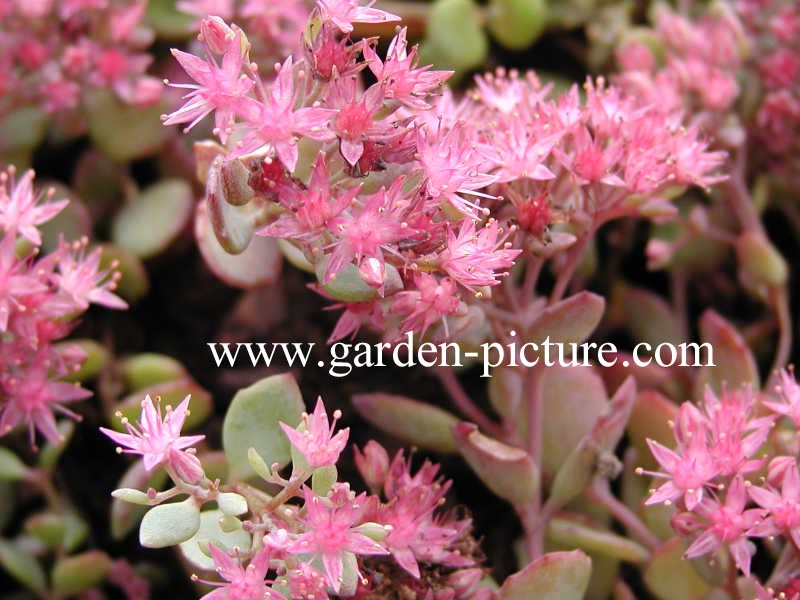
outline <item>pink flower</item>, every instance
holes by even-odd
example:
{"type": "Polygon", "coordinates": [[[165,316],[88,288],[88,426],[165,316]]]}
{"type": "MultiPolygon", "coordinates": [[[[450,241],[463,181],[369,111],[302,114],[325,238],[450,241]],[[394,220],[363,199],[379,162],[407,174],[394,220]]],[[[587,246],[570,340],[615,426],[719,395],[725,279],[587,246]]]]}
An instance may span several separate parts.
{"type": "Polygon", "coordinates": [[[314,411],[311,416],[304,412],[301,424],[295,429],[283,423],[279,423],[282,429],[289,439],[292,445],[303,455],[310,467],[314,468],[335,465],[339,456],[346,445],[349,434],[349,428],[345,428],[334,434],[336,422],[341,418],[341,411],[337,410],[333,412],[333,420],[330,424],[321,396],[319,397],[314,411]]]}
{"type": "Polygon", "coordinates": [[[339,139],[341,154],[350,165],[357,164],[364,151],[364,142],[368,139],[380,139],[392,133],[392,127],[387,121],[375,119],[383,104],[384,92],[380,84],[375,84],[359,95],[356,76],[336,79],[328,89],[328,104],[339,111],[331,121],[331,128],[339,139]]]}
{"type": "Polygon", "coordinates": [[[48,221],[61,211],[68,204],[68,200],[50,201],[55,191],[51,189],[44,195],[38,195],[34,193],[33,184],[34,174],[33,170],[26,171],[18,182],[14,178],[15,170],[12,166],[0,174],[0,227],[11,237],[18,233],[37,246],[41,246],[41,236],[36,226],[48,221]],[[48,202],[40,205],[40,201],[43,196],[47,196],[48,202]]]}
{"type": "Polygon", "coordinates": [[[437,478],[438,466],[426,461],[415,475],[411,476],[411,462],[405,458],[401,450],[393,460],[384,487],[389,502],[378,510],[378,522],[391,527],[384,543],[400,566],[414,577],[420,578],[419,561],[442,564],[451,567],[466,566],[473,564],[471,560],[463,556],[455,549],[457,541],[463,537],[469,521],[459,521],[439,517],[434,513],[441,505],[451,483],[437,478]]]}
{"type": "Polygon", "coordinates": [[[471,136],[471,130],[464,124],[459,124],[448,130],[439,129],[419,128],[417,141],[418,159],[423,171],[425,191],[435,200],[446,200],[449,204],[469,217],[476,218],[485,214],[486,210],[480,207],[477,200],[473,201],[465,199],[462,195],[471,195],[476,197],[487,196],[479,191],[495,181],[496,177],[483,171],[489,166],[485,153],[480,151],[479,146],[471,136]]]}
{"type": "Polygon", "coordinates": [[[39,281],[36,276],[29,272],[28,261],[22,261],[17,258],[16,251],[16,241],[15,236],[7,235],[0,240],[0,332],[5,332],[9,325],[9,320],[14,311],[22,305],[22,299],[29,294],[40,294],[48,290],[43,282],[39,281]]]}
{"type": "MultiPolygon", "coordinates": [[[[96,248],[87,255],[88,237],[70,244],[61,239],[59,249],[41,260],[37,266],[41,268],[49,268],[51,263],[57,265],[57,273],[53,276],[61,294],[78,310],[85,310],[93,303],[116,309],[127,309],[127,303],[113,293],[120,275],[110,269],[100,269],[100,262],[102,255],[102,248],[96,248]]],[[[117,266],[114,262],[112,269],[117,266]]]]}
{"type": "Polygon", "coordinates": [[[235,114],[242,104],[246,95],[254,85],[252,80],[241,72],[246,55],[243,49],[244,34],[238,29],[235,35],[229,38],[220,66],[211,55],[206,60],[173,48],[172,53],[184,70],[196,83],[192,84],[169,84],[173,87],[192,90],[184,96],[186,100],[180,108],[166,116],[164,120],[165,125],[190,123],[184,130],[188,131],[207,115],[215,111],[215,131],[224,143],[231,130],[235,114]]]}
{"type": "Polygon", "coordinates": [[[747,502],[747,495],[744,480],[737,476],[728,487],[724,505],[708,498],[697,506],[696,512],[710,521],[708,528],[690,545],[685,554],[685,558],[693,558],[707,554],[726,544],[736,565],[746,576],[750,576],[751,551],[747,538],[747,533],[761,518],[764,511],[760,509],[744,510],[747,502]]]}
{"type": "Polygon", "coordinates": [[[364,279],[382,292],[384,274],[384,250],[390,250],[392,244],[413,235],[413,229],[404,218],[410,204],[403,196],[402,188],[404,179],[399,177],[388,190],[383,188],[368,198],[361,209],[352,213],[342,214],[330,223],[329,230],[340,238],[336,244],[325,273],[323,283],[327,283],[334,279],[354,259],[360,268],[365,259],[377,259],[366,265],[376,274],[364,279]]]}
{"type": "Polygon", "coordinates": [[[376,78],[382,85],[385,98],[394,100],[413,109],[424,110],[430,106],[426,101],[427,97],[435,91],[452,75],[453,71],[430,71],[431,65],[418,68],[417,46],[412,47],[409,53],[407,49],[407,28],[403,27],[391,41],[386,54],[386,60],[382,61],[371,45],[364,45],[363,54],[370,69],[376,78]]]}
{"type": "Polygon", "coordinates": [[[332,220],[351,204],[360,189],[357,185],[336,196],[330,182],[323,154],[319,154],[308,187],[275,186],[280,188],[278,195],[280,203],[286,210],[274,221],[257,232],[259,235],[302,240],[309,242],[322,234],[332,220]]]}
{"type": "Polygon", "coordinates": [[[246,133],[235,149],[241,155],[247,154],[267,144],[273,147],[279,158],[289,172],[294,171],[298,159],[297,140],[295,136],[305,136],[315,140],[323,141],[331,139],[333,135],[327,125],[329,121],[336,113],[332,109],[313,107],[295,108],[298,91],[295,87],[293,60],[290,55],[279,68],[276,78],[267,93],[267,98],[262,102],[249,98],[244,100],[238,112],[246,122],[246,133]]]}
{"type": "Polygon", "coordinates": [[[350,33],[353,29],[352,23],[380,23],[400,20],[399,16],[371,7],[375,4],[375,0],[370,0],[365,6],[361,6],[358,0],[317,0],[316,4],[323,18],[332,22],[344,33],[350,33]]]}
{"type": "Polygon", "coordinates": [[[505,241],[514,230],[513,226],[504,236],[496,220],[492,219],[476,233],[475,222],[467,217],[462,223],[457,235],[449,229],[445,249],[439,256],[442,269],[457,282],[471,290],[484,286],[493,286],[500,283],[499,277],[503,276],[514,263],[514,259],[520,254],[521,250],[511,248],[511,243],[505,241]]]}
{"type": "Polygon", "coordinates": [[[711,388],[706,388],[703,406],[706,418],[706,425],[709,436],[708,446],[721,476],[731,476],[738,473],[743,474],[756,470],[763,464],[763,460],[750,460],[765,442],[774,422],[772,417],[753,418],[751,414],[755,411],[756,397],[749,389],[730,391],[725,389],[718,398],[711,388]]]}
{"type": "MultiPolygon", "coordinates": [[[[402,324],[403,333],[411,330],[423,337],[430,326],[441,320],[447,315],[454,315],[459,309],[461,304],[457,291],[455,281],[449,278],[438,279],[430,274],[421,272],[414,275],[414,283],[417,289],[400,292],[395,296],[391,312],[395,314],[405,315],[402,324]]],[[[445,320],[445,330],[447,330],[447,325],[445,320]]]]}
{"type": "Polygon", "coordinates": [[[34,429],[38,430],[49,442],[55,444],[63,439],[57,428],[54,412],[59,412],[77,420],[79,416],[62,406],[63,403],[70,403],[90,397],[92,393],[75,384],[58,381],[59,374],[54,377],[49,373],[50,361],[42,350],[33,358],[23,376],[10,372],[4,372],[0,378],[0,386],[4,401],[0,406],[0,436],[7,434],[18,425],[23,423],[28,425],[31,446],[34,446],[34,429]]]}
{"type": "Polygon", "coordinates": [[[269,569],[270,553],[268,548],[263,548],[256,553],[245,568],[237,557],[235,559],[211,542],[209,549],[216,566],[216,572],[229,583],[221,583],[202,581],[209,585],[221,586],[202,597],[202,600],[285,600],[284,596],[268,586],[265,578],[269,569]]]}
{"type": "Polygon", "coordinates": [[[167,405],[166,414],[162,417],[160,401],[156,407],[148,394],[141,405],[142,411],[137,428],[130,424],[126,418],[121,419],[128,433],[123,433],[100,427],[101,431],[119,445],[118,452],[123,453],[138,454],[142,456],[145,469],[149,472],[159,465],[169,465],[181,478],[193,483],[203,477],[203,469],[197,457],[187,449],[204,439],[205,435],[181,436],[181,430],[188,414],[189,398],[188,394],[175,409],[167,405]]]}
{"type": "Polygon", "coordinates": [[[777,414],[789,417],[793,422],[796,428],[800,429],[800,386],[796,380],[793,371],[784,369],[778,375],[779,381],[775,390],[778,395],[778,401],[764,401],[762,404],[777,414]]]}
{"type": "MultiPolygon", "coordinates": [[[[358,531],[357,527],[369,505],[364,494],[353,497],[344,484],[337,484],[330,498],[318,497],[308,487],[303,490],[306,514],[305,523],[306,531],[298,537],[289,549],[293,553],[321,558],[330,587],[337,593],[341,587],[344,562],[351,555],[384,555],[388,553],[382,545],[358,531]]],[[[354,559],[351,566],[356,567],[354,559]]]]}
{"type": "Polygon", "coordinates": [[[330,600],[327,591],[327,578],[321,573],[305,562],[300,562],[297,566],[288,570],[287,574],[289,590],[293,599],[312,600],[330,600]]]}
{"type": "Polygon", "coordinates": [[[667,473],[652,473],[640,470],[639,472],[669,479],[666,483],[662,484],[648,499],[645,504],[668,503],[682,497],[688,510],[693,510],[703,498],[704,489],[718,473],[718,469],[707,446],[699,436],[694,436],[685,447],[679,447],[676,452],[669,449],[655,441],[648,439],[648,446],[661,467],[667,473]]]}
{"type": "Polygon", "coordinates": [[[795,463],[784,474],[780,493],[770,488],[753,485],[748,488],[749,495],[757,504],[768,511],[768,516],[752,528],[747,534],[758,537],[766,537],[783,534],[788,534],[796,546],[800,546],[800,474],[795,463]]]}

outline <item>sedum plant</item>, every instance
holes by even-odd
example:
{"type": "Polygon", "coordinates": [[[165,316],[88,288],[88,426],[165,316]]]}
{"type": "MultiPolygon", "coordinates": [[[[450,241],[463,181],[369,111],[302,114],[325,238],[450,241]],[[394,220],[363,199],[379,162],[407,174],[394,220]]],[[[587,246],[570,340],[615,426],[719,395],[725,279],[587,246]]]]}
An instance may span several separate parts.
{"type": "Polygon", "coordinates": [[[787,0],[653,3],[520,0],[410,2],[339,0],[0,0],[0,520],[0,587],[4,598],[145,600],[169,594],[209,599],[588,600],[797,600],[800,535],[800,388],[793,369],[793,253],[800,227],[797,131],[800,120],[800,9],[787,0]],[[206,370],[191,341],[219,339],[229,358],[229,342],[263,334],[278,339],[292,373],[274,363],[255,373],[206,370]],[[298,369],[288,350],[312,339],[348,351],[350,383],[304,359],[298,369]],[[361,379],[355,367],[393,362],[433,374],[361,379]],[[335,316],[300,328],[310,338],[286,343],[284,326],[306,318],[316,301],[335,316]],[[557,73],[515,69],[502,64],[549,64],[550,54],[564,59],[557,73]],[[295,376],[325,393],[307,410],[295,376]],[[59,181],[41,192],[28,165],[59,181]],[[109,439],[122,457],[110,465],[109,439]]]}

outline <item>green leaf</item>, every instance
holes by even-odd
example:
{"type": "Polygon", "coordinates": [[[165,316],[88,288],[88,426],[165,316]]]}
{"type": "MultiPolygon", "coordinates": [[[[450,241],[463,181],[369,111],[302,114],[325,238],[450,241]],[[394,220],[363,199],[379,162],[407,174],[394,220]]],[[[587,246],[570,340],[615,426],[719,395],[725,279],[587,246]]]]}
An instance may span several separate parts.
{"type": "Polygon", "coordinates": [[[200,511],[194,499],[190,497],[180,502],[159,505],[152,508],[145,514],[140,525],[139,540],[142,546],[148,548],[162,548],[176,545],[186,541],[196,534],[200,526],[200,511]]]}
{"type": "Polygon", "coordinates": [[[643,563],[649,560],[650,554],[646,548],[632,540],[609,531],[581,524],[565,518],[554,518],[549,522],[547,532],[548,540],[566,547],[579,548],[587,552],[593,552],[631,563],[643,563]]]}
{"type": "Polygon", "coordinates": [[[149,0],[145,17],[145,22],[154,28],[159,38],[174,41],[183,41],[191,35],[192,31],[192,25],[195,19],[192,15],[181,12],[175,8],[175,3],[171,0],[149,0]]]}
{"type": "Polygon", "coordinates": [[[501,587],[499,594],[500,600],[582,600],[589,582],[591,571],[591,559],[579,549],[571,552],[555,552],[546,554],[533,562],[520,571],[508,577],[501,587]]]}
{"type": "Polygon", "coordinates": [[[239,494],[230,492],[222,492],[217,497],[217,503],[219,508],[223,514],[237,516],[244,514],[248,511],[248,505],[246,499],[239,494]]]}
{"type": "Polygon", "coordinates": [[[0,563],[7,572],[18,581],[27,587],[37,592],[44,592],[47,586],[45,573],[37,559],[20,544],[14,541],[0,540],[0,563]]]}
{"type": "Polygon", "coordinates": [[[83,382],[95,378],[109,361],[110,357],[110,352],[106,347],[92,339],[71,339],[67,341],[54,344],[54,348],[59,352],[67,352],[72,348],[77,347],[86,354],[86,360],[79,370],[62,377],[63,380],[69,382],[83,382]]]}
{"type": "Polygon", "coordinates": [[[525,333],[526,340],[542,345],[548,337],[551,343],[568,344],[572,343],[579,344],[586,340],[593,332],[602,318],[605,307],[605,299],[601,296],[589,292],[583,291],[544,309],[525,333]]]}
{"type": "Polygon", "coordinates": [[[699,600],[707,598],[712,588],[695,570],[691,562],[683,559],[683,553],[685,549],[684,541],[676,537],[666,542],[654,552],[652,561],[644,572],[644,581],[651,592],[660,600],[699,600]]]}
{"type": "Polygon", "coordinates": [[[74,556],[63,557],[55,563],[52,573],[52,585],[54,593],[65,596],[75,596],[102,583],[105,579],[111,566],[111,560],[105,552],[93,550],[74,556]]]}
{"type": "Polygon", "coordinates": [[[599,416],[592,428],[573,450],[559,469],[551,487],[551,502],[560,507],[579,495],[597,474],[610,479],[615,477],[621,465],[613,452],[623,433],[635,400],[636,389],[635,380],[631,376],[620,386],[603,414],[599,416]]]}
{"type": "Polygon", "coordinates": [[[134,303],[146,296],[150,288],[149,276],[140,258],[133,253],[113,244],[105,243],[99,245],[103,251],[100,264],[101,268],[110,268],[114,262],[114,269],[120,276],[115,293],[130,303],[134,303]]]}
{"type": "Polygon", "coordinates": [[[719,395],[724,385],[729,389],[737,389],[746,385],[755,390],[760,389],[758,368],[753,354],[741,335],[734,326],[713,310],[706,310],[700,318],[700,335],[702,342],[710,344],[713,351],[713,361],[715,366],[705,366],[701,368],[700,373],[695,382],[695,398],[702,398],[707,384],[719,395]]]}
{"type": "Polygon", "coordinates": [[[38,461],[39,466],[45,468],[51,468],[56,464],[66,449],[76,429],[75,421],[70,420],[63,420],[57,423],[58,432],[61,440],[53,444],[48,442],[39,454],[38,461]]]}
{"type": "Polygon", "coordinates": [[[186,226],[192,214],[194,206],[194,195],[191,187],[186,181],[179,179],[166,179],[149,187],[122,207],[113,220],[111,232],[112,241],[120,247],[131,252],[140,258],[145,259],[155,256],[164,251],[186,226]]]}
{"type": "MultiPolygon", "coordinates": [[[[348,264],[330,281],[324,284],[324,278],[330,259],[327,255],[315,264],[315,273],[324,290],[335,299],[346,302],[367,302],[378,298],[379,294],[378,290],[365,282],[361,277],[357,267],[353,264],[348,264]]],[[[384,284],[385,294],[390,294],[402,288],[402,281],[396,268],[389,264],[385,264],[385,280],[384,284]]]]}
{"type": "Polygon", "coordinates": [[[268,465],[275,463],[284,466],[290,461],[290,443],[280,427],[279,421],[294,427],[300,422],[304,408],[301,392],[293,376],[289,374],[281,374],[268,377],[238,391],[231,402],[224,420],[222,434],[224,451],[229,464],[230,476],[234,479],[242,479],[250,477],[255,474],[249,463],[248,450],[253,447],[268,465]]]}
{"type": "MultiPolygon", "coordinates": [[[[556,365],[543,370],[539,379],[543,399],[545,424],[542,438],[543,456],[542,464],[545,471],[555,474],[563,463],[585,435],[589,432],[600,415],[606,411],[608,404],[607,394],[602,380],[593,367],[571,367],[556,365]]],[[[518,420],[527,422],[527,416],[518,420]]]]}
{"type": "MultiPolygon", "coordinates": [[[[135,527],[147,510],[145,506],[132,504],[120,498],[115,497],[112,501],[111,508],[110,524],[112,537],[116,540],[121,540],[135,527]]],[[[122,477],[117,488],[146,489],[150,487],[160,489],[168,479],[164,469],[157,469],[150,473],[145,470],[142,461],[135,461],[122,477]]]]}
{"type": "Polygon", "coordinates": [[[661,297],[648,290],[631,286],[620,284],[613,293],[614,312],[625,325],[636,341],[649,343],[654,351],[660,343],[671,343],[677,347],[687,339],[681,322],[670,305],[661,297]]]}
{"type": "Polygon", "coordinates": [[[434,406],[402,396],[382,393],[356,395],[351,399],[359,414],[377,428],[390,434],[407,444],[438,452],[453,453],[459,451],[453,439],[452,428],[458,423],[458,419],[450,413],[434,406]]]}
{"type": "Polygon", "coordinates": [[[489,48],[488,38],[482,28],[482,17],[479,9],[472,0],[436,0],[431,6],[428,15],[426,36],[421,49],[423,56],[422,60],[424,64],[433,63],[439,68],[467,71],[483,64],[488,54],[489,48]]]}
{"type": "Polygon", "coordinates": [[[538,470],[530,455],[522,449],[510,446],[481,434],[474,424],[463,422],[454,427],[453,436],[457,447],[469,465],[484,483],[496,494],[517,506],[526,504],[533,498],[538,488],[540,479],[538,470]]]}
{"type": "Polygon", "coordinates": [[[84,113],[86,117],[89,135],[94,145],[114,160],[124,162],[144,157],[156,152],[170,134],[169,129],[163,126],[160,116],[168,111],[168,106],[162,101],[146,108],[136,107],[124,104],[110,91],[97,88],[86,94],[84,101],[84,113]]]}
{"type": "Polygon", "coordinates": [[[173,381],[187,376],[187,371],[179,361],[167,355],[155,353],[141,353],[126,358],[118,363],[120,371],[128,391],[135,392],[157,384],[173,381]]]}
{"type": "Polygon", "coordinates": [[[542,33],[547,23],[547,4],[545,0],[490,0],[487,12],[487,26],[493,37],[506,48],[514,50],[522,50],[534,43],[542,33]]]}
{"type": "Polygon", "coordinates": [[[220,510],[206,510],[200,513],[200,526],[195,535],[188,540],[180,544],[180,549],[185,558],[197,568],[205,570],[214,570],[215,562],[207,555],[207,547],[209,543],[213,543],[221,549],[230,550],[237,546],[243,553],[249,551],[251,546],[251,535],[241,528],[228,532],[223,531],[220,527],[220,521],[225,515],[220,510]]]}
{"type": "Polygon", "coordinates": [[[26,466],[12,451],[0,445],[0,481],[15,481],[24,478],[28,470],[26,466]]]}

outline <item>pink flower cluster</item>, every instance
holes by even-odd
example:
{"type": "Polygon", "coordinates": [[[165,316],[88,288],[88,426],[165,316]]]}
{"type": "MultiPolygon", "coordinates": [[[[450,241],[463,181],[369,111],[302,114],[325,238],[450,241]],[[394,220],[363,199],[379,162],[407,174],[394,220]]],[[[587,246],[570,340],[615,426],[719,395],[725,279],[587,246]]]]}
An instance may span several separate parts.
{"type": "Polygon", "coordinates": [[[0,115],[22,105],[40,106],[49,113],[62,113],[78,109],[84,89],[96,87],[111,89],[125,102],[136,105],[149,105],[161,96],[162,89],[159,80],[144,74],[153,58],[142,51],[153,42],[153,32],[141,24],[147,5],[146,0],[127,1],[119,0],[1,0],[0,5],[0,115]]]}
{"type": "Polygon", "coordinates": [[[249,43],[242,30],[212,16],[201,23],[204,57],[174,51],[178,60],[193,80],[183,106],[165,118],[165,124],[188,123],[190,128],[213,111],[217,138],[222,142],[208,178],[208,200],[218,236],[227,231],[224,204],[246,209],[257,234],[288,240],[300,250],[320,281],[317,290],[345,310],[331,336],[331,341],[354,335],[362,325],[370,325],[392,342],[409,331],[454,337],[462,320],[481,320],[481,307],[526,247],[546,258],[570,244],[549,248],[548,226],[559,220],[579,236],[608,220],[632,213],[660,217],[674,212],[668,194],[683,185],[713,185],[725,154],[708,150],[695,125],[684,126],[679,112],[662,110],[658,103],[644,103],[601,81],[587,81],[583,101],[576,86],[554,99],[534,75],[502,72],[477,78],[475,88],[460,99],[440,87],[450,74],[418,65],[416,47],[408,47],[405,28],[398,31],[383,58],[375,51],[375,40],[351,41],[352,22],[392,20],[396,17],[350,0],[319,1],[304,36],[304,57],[289,57],[268,73],[260,73],[249,59],[249,43]],[[359,73],[368,71],[375,83],[364,85],[359,73]]]}
{"type": "Polygon", "coordinates": [[[755,117],[755,132],[758,143],[769,151],[772,167],[789,174],[793,174],[797,183],[798,164],[797,157],[800,153],[800,64],[800,9],[796,2],[777,0],[741,0],[738,7],[753,43],[753,54],[751,62],[761,85],[763,95],[755,117]]]}
{"type": "Polygon", "coordinates": [[[0,173],[0,226],[2,233],[0,244],[0,437],[21,424],[27,426],[33,446],[35,428],[49,441],[54,443],[60,440],[54,413],[78,417],[62,405],[89,397],[91,393],[77,385],[61,381],[62,377],[79,369],[87,356],[77,347],[55,343],[66,337],[76,324],[76,318],[93,303],[119,309],[126,308],[126,303],[113,294],[118,275],[100,267],[101,249],[88,251],[86,238],[71,244],[61,240],[57,250],[44,256],[39,256],[42,239],[38,226],[52,218],[63,209],[67,200],[53,200],[53,190],[39,194],[33,189],[34,173],[29,170],[17,180],[13,166],[0,173]]]}
{"type": "MultiPolygon", "coordinates": [[[[617,59],[622,71],[615,81],[626,89],[672,110],[684,111],[691,115],[692,122],[708,133],[720,134],[723,128],[732,126],[729,118],[741,90],[737,78],[747,53],[748,41],[743,27],[735,13],[722,5],[695,21],[675,13],[664,4],[656,8],[655,29],[651,40],[633,37],[617,48],[617,59]],[[653,49],[655,45],[661,45],[657,52],[653,49]],[[662,53],[662,60],[656,57],[662,53]]],[[[728,143],[734,146],[744,141],[741,133],[733,139],[729,131],[728,143]]]]}
{"type": "MultiPolygon", "coordinates": [[[[240,549],[226,550],[212,542],[208,549],[223,582],[203,581],[217,588],[205,595],[204,600],[237,600],[286,599],[278,589],[288,590],[292,599],[327,600],[331,595],[360,598],[376,597],[384,585],[396,585],[398,576],[407,580],[407,587],[432,600],[490,600],[492,591],[478,586],[484,572],[477,566],[476,546],[470,535],[471,521],[440,511],[450,484],[438,477],[438,467],[427,461],[416,472],[401,451],[391,461],[385,449],[374,441],[356,453],[357,466],[375,493],[354,493],[346,483],[334,482],[324,491],[306,483],[317,469],[334,467],[346,443],[349,430],[334,431],[338,413],[330,424],[323,402],[320,398],[312,415],[305,415],[297,428],[281,424],[285,434],[306,463],[295,462],[290,480],[273,472],[268,480],[284,488],[273,497],[258,494],[241,526],[254,536],[253,548],[247,552],[240,549]]],[[[148,397],[143,403],[138,429],[126,423],[128,434],[100,429],[127,453],[141,455],[147,470],[164,465],[177,487],[164,492],[148,491],[147,496],[154,505],[181,493],[193,495],[199,504],[228,492],[226,486],[205,479],[193,446],[205,436],[181,436],[181,429],[187,413],[189,398],[163,416],[148,397]]],[[[247,496],[247,489],[235,486],[231,487],[247,496]]]]}
{"type": "Polygon", "coordinates": [[[796,439],[800,421],[800,386],[790,372],[782,371],[772,400],[749,390],[725,390],[718,396],[708,389],[701,407],[688,403],[683,404],[672,426],[677,446],[673,451],[652,440],[648,440],[652,452],[661,467],[661,472],[637,471],[667,481],[653,491],[646,504],[664,503],[677,505],[672,518],[673,529],[693,540],[686,552],[686,558],[702,556],[726,547],[738,568],[748,577],[755,547],[749,538],[769,538],[781,536],[800,546],[800,475],[796,439]],[[774,454],[762,455],[762,448],[768,439],[777,446],[774,454]],[[786,435],[796,441],[787,443],[786,435]]]}

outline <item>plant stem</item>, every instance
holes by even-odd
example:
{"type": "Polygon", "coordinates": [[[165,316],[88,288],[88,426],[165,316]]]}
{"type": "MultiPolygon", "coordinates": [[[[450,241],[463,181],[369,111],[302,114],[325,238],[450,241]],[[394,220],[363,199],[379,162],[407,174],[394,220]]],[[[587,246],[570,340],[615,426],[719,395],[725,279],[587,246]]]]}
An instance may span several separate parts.
{"type": "Polygon", "coordinates": [[[584,251],[589,241],[593,237],[594,227],[583,234],[570,249],[566,262],[559,273],[556,281],[550,296],[549,303],[554,304],[562,299],[573,276],[579,264],[584,251]]]}
{"type": "Polygon", "coordinates": [[[591,501],[606,509],[618,522],[622,524],[631,535],[651,550],[656,549],[662,542],[655,536],[632,510],[613,495],[610,491],[608,481],[597,477],[592,485],[586,489],[585,496],[591,501]]]}
{"type": "Polygon", "coordinates": [[[786,366],[788,362],[790,355],[792,343],[792,322],[789,304],[788,293],[785,287],[773,289],[770,299],[777,319],[779,337],[771,371],[773,375],[786,366]]]}
{"type": "MultiPolygon", "coordinates": [[[[544,421],[543,408],[543,396],[541,392],[540,376],[540,369],[534,367],[526,369],[523,391],[523,397],[528,403],[528,430],[527,449],[536,467],[538,473],[541,473],[542,463],[542,442],[544,421]]],[[[533,517],[532,522],[522,521],[526,526],[526,542],[530,560],[534,560],[542,554],[547,515],[540,515],[542,504],[541,476],[526,516],[533,517]]]]}
{"type": "Polygon", "coordinates": [[[501,427],[493,422],[474,404],[453,372],[450,367],[435,367],[434,372],[442,384],[452,401],[461,412],[486,432],[498,437],[504,437],[505,433],[501,427]]]}

